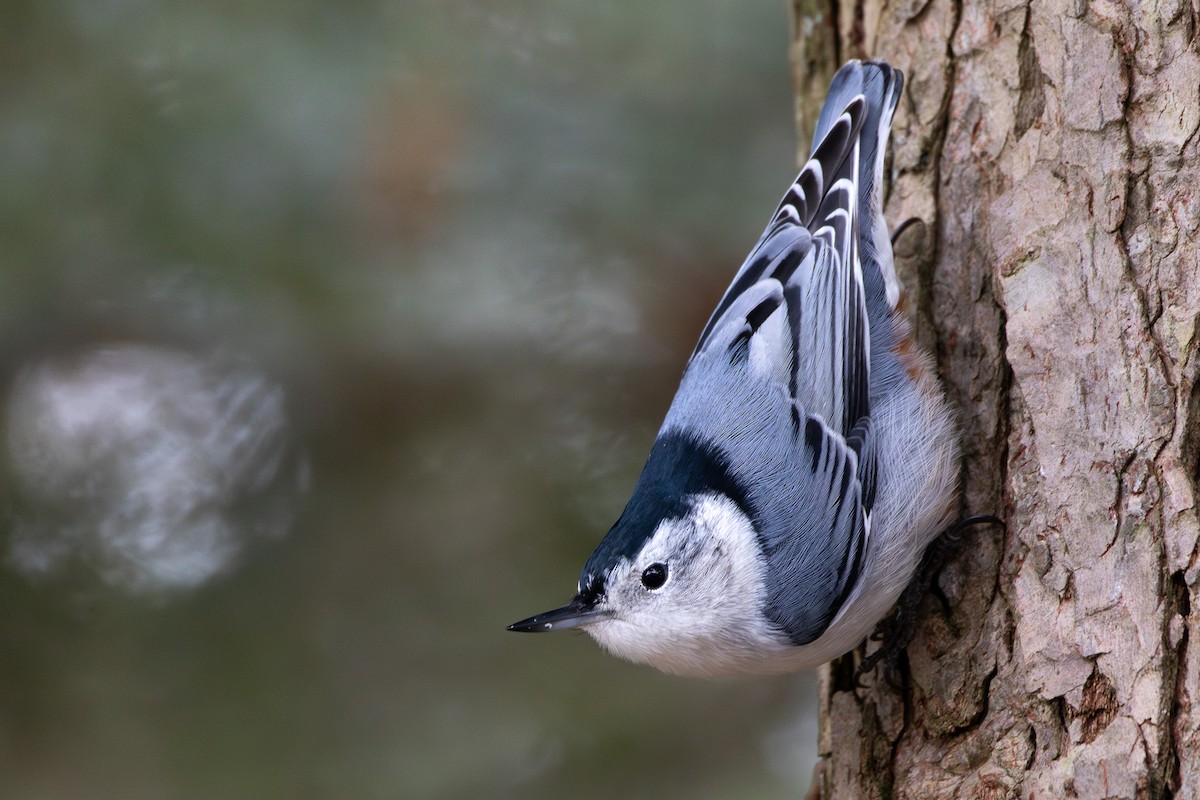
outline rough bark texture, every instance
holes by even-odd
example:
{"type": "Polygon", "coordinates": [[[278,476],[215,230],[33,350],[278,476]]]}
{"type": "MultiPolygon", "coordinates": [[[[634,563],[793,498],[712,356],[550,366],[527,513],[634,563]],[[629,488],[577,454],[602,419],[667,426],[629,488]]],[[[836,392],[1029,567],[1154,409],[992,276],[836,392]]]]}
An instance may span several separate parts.
{"type": "Polygon", "coordinates": [[[1200,797],[1200,604],[1196,604],[1200,427],[1200,135],[1200,66],[1196,2],[951,2],[947,0],[794,0],[794,66],[801,132],[810,131],[824,88],[841,60],[880,57],[903,69],[909,79],[896,122],[887,213],[892,224],[919,217],[897,242],[897,256],[924,339],[935,351],[948,394],[960,410],[964,436],[963,509],[1006,517],[1008,532],[977,529],[965,535],[963,550],[941,575],[895,689],[876,675],[864,690],[852,686],[854,654],[824,669],[821,684],[821,795],[834,798],[1064,798],[1200,797]]]}

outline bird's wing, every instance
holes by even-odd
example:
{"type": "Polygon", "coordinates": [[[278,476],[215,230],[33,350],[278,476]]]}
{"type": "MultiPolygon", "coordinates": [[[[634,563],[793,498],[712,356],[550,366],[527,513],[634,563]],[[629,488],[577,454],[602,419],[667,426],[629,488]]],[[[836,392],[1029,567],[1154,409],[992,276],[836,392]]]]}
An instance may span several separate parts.
{"type": "Polygon", "coordinates": [[[789,496],[771,504],[771,513],[762,517],[759,530],[768,566],[768,591],[766,615],[797,644],[809,644],[824,632],[857,585],[868,541],[870,518],[865,508],[861,463],[853,449],[817,415],[800,416],[800,430],[792,443],[799,458],[794,475],[780,477],[780,488],[791,489],[789,496]]]}
{"type": "Polygon", "coordinates": [[[748,346],[756,335],[766,335],[762,350],[774,362],[766,366],[772,375],[785,375],[788,394],[801,402],[806,411],[819,415],[844,437],[868,410],[870,343],[862,273],[857,244],[858,224],[859,141],[866,104],[861,94],[850,99],[783,198],[764,233],[744,263],[704,329],[693,354],[693,360],[713,343],[714,332],[737,330],[736,347],[748,346]],[[776,328],[765,324],[778,312],[786,323],[787,341],[775,341],[776,328]]]}
{"type": "MultiPolygon", "coordinates": [[[[812,154],[703,330],[688,370],[730,369],[775,386],[790,405],[792,455],[777,460],[795,465],[787,474],[758,476],[762,496],[755,500],[762,512],[756,523],[769,563],[770,617],[799,644],[810,642],[823,632],[853,590],[869,537],[876,476],[876,457],[870,413],[872,322],[882,324],[878,309],[886,294],[885,256],[875,234],[883,224],[878,202],[883,150],[901,79],[886,66],[853,62],[838,72],[823,110],[812,154]],[[868,255],[869,278],[864,278],[863,251],[868,255]]],[[[724,435],[737,463],[749,465],[773,460],[764,453],[787,446],[779,436],[746,437],[737,416],[723,412],[709,426],[724,435]]]]}

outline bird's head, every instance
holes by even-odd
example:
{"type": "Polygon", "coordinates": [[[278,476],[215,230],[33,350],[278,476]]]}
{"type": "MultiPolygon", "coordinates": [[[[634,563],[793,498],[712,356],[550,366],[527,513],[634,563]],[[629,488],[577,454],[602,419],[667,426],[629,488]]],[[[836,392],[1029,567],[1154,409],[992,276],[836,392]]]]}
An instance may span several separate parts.
{"type": "Polygon", "coordinates": [[[614,655],[676,674],[713,675],[747,671],[749,665],[788,643],[762,616],[766,596],[765,563],[749,500],[719,454],[685,437],[660,437],[625,511],[584,565],[575,598],[565,606],[511,625],[508,630],[538,632],[581,627],[614,655]]]}

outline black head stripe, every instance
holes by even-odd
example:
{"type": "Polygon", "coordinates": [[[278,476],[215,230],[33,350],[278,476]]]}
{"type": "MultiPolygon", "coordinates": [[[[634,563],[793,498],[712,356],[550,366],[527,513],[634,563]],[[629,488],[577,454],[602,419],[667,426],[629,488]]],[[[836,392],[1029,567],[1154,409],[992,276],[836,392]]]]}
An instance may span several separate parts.
{"type": "Polygon", "coordinates": [[[632,559],[644,546],[663,520],[683,518],[687,513],[693,497],[702,494],[718,494],[729,498],[752,520],[756,518],[749,491],[734,472],[727,456],[719,447],[683,432],[670,431],[656,441],[630,500],[621,516],[589,558],[583,570],[583,575],[604,575],[622,557],[632,559]]]}

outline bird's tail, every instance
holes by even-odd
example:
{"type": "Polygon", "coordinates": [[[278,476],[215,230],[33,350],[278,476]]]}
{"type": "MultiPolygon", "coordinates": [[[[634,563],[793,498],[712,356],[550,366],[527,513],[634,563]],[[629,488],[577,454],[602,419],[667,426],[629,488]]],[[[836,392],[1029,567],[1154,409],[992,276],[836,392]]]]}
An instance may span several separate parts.
{"type": "Polygon", "coordinates": [[[893,117],[904,83],[903,73],[882,62],[863,62],[851,61],[842,67],[834,77],[814,134],[814,141],[818,146],[842,110],[860,94],[865,100],[865,116],[859,136],[859,253],[863,266],[869,305],[875,291],[882,289],[889,308],[894,308],[899,298],[900,287],[895,274],[888,230],[882,213],[884,160],[893,117]],[[877,278],[883,282],[881,288],[870,284],[877,278]],[[877,277],[869,274],[878,271],[877,277]]]}
{"type": "Polygon", "coordinates": [[[814,154],[840,114],[860,95],[866,102],[862,129],[859,133],[858,170],[859,257],[862,261],[868,305],[876,291],[882,290],[889,308],[894,308],[900,297],[900,284],[896,279],[887,224],[883,218],[883,156],[888,147],[888,137],[892,129],[892,119],[904,85],[904,73],[880,61],[850,61],[835,74],[813,136],[814,154]],[[882,285],[870,285],[878,281],[882,285]]]}
{"type": "Polygon", "coordinates": [[[903,73],[885,63],[849,61],[834,76],[816,126],[810,158],[781,203],[775,219],[785,214],[811,229],[823,223],[825,195],[837,180],[844,178],[856,183],[858,194],[856,217],[858,256],[861,261],[868,312],[874,322],[877,310],[894,308],[899,300],[900,288],[895,273],[889,236],[882,212],[884,158],[893,116],[903,85],[903,73]]]}

